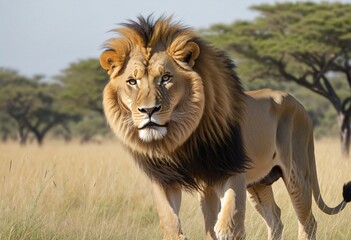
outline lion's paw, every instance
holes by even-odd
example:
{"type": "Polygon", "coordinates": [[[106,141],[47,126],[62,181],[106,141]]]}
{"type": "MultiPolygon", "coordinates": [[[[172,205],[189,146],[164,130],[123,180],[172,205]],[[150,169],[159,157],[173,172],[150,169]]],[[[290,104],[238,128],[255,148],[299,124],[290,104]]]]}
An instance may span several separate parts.
{"type": "Polygon", "coordinates": [[[214,228],[215,233],[218,240],[234,240],[240,239],[240,240],[245,238],[244,235],[246,234],[242,233],[234,233],[233,229],[228,226],[224,226],[220,224],[217,223],[214,228]]]}
{"type": "Polygon", "coordinates": [[[172,235],[174,236],[168,236],[166,237],[164,236],[163,240],[188,240],[188,239],[185,235],[181,234],[181,235],[176,236],[172,235]]]}
{"type": "Polygon", "coordinates": [[[234,239],[234,236],[230,228],[228,227],[224,227],[219,224],[216,224],[214,228],[215,233],[218,240],[230,240],[234,239]]]}
{"type": "Polygon", "coordinates": [[[178,240],[188,240],[188,238],[184,235],[180,235],[178,238],[178,240]]]}

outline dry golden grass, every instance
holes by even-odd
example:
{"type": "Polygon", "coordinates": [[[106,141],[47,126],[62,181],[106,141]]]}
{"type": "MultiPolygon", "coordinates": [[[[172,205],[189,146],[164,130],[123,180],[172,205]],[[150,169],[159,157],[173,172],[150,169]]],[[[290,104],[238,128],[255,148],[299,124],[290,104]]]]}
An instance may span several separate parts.
{"type": "MultiPolygon", "coordinates": [[[[116,142],[111,142],[100,145],[81,145],[74,143],[49,142],[42,147],[32,145],[21,147],[14,143],[0,145],[0,239],[132,239],[161,239],[157,216],[153,203],[150,182],[135,165],[126,152],[116,142]]],[[[342,200],[341,194],[342,184],[351,178],[351,160],[346,161],[342,159],[339,153],[339,144],[337,140],[327,139],[318,142],[316,148],[318,172],[322,193],[326,202],[333,207],[342,200]]],[[[351,206],[338,215],[329,216],[321,212],[314,203],[313,209],[318,223],[318,239],[351,239],[351,206]]],[[[192,239],[203,239],[203,222],[196,195],[184,194],[181,212],[182,225],[187,235],[192,239]]],[[[285,227],[284,233],[285,239],[297,239],[297,220],[283,183],[280,179],[274,186],[276,200],[282,211],[282,217],[285,227]]],[[[247,239],[266,239],[266,228],[259,216],[248,203],[246,219],[247,239]]]]}

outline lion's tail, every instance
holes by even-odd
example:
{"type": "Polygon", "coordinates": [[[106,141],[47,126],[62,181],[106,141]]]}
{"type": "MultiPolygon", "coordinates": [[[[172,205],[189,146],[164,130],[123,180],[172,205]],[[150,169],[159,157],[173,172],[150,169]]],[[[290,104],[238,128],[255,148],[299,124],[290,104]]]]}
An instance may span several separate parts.
{"type": "Polygon", "coordinates": [[[312,185],[313,195],[317,205],[324,213],[331,215],[333,215],[338,213],[344,209],[347,203],[351,201],[351,181],[343,185],[343,200],[340,204],[333,208],[329,207],[324,201],[321,195],[316,171],[315,161],[313,161],[314,168],[314,172],[315,172],[314,176],[312,179],[312,185]]]}

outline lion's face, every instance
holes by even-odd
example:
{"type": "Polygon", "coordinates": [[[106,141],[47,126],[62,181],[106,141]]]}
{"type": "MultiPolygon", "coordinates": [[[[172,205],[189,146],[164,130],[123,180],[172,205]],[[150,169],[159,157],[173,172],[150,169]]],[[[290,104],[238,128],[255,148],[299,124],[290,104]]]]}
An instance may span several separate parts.
{"type": "MultiPolygon", "coordinates": [[[[169,149],[173,149],[182,144],[196,128],[201,118],[203,112],[204,98],[202,81],[198,74],[192,70],[192,66],[179,62],[166,49],[155,51],[147,57],[139,50],[131,50],[128,57],[124,58],[123,66],[118,69],[112,68],[111,79],[104,92],[104,106],[106,115],[109,122],[121,140],[127,142],[128,146],[135,146],[136,149],[149,144],[158,143],[163,143],[169,146],[169,149]]],[[[114,51],[109,50],[104,58],[108,64],[114,59],[114,51]]]]}
{"type": "Polygon", "coordinates": [[[121,102],[128,111],[129,119],[132,123],[133,127],[138,131],[138,135],[141,140],[145,142],[150,142],[154,140],[160,140],[166,136],[170,125],[174,124],[182,119],[182,115],[186,113],[180,102],[187,99],[189,94],[187,90],[189,88],[191,79],[187,79],[186,74],[182,73],[171,58],[164,52],[160,52],[154,54],[148,61],[137,56],[130,59],[126,65],[125,71],[119,76],[115,80],[118,86],[118,92],[121,102]]]}

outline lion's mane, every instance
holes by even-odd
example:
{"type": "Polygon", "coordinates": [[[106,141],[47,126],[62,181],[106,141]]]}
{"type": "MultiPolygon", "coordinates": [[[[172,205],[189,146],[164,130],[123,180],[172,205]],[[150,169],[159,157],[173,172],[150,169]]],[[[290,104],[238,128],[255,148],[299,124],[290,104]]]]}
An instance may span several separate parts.
{"type": "MultiPolygon", "coordinates": [[[[240,128],[241,117],[244,111],[243,92],[240,81],[235,71],[235,65],[224,52],[212,46],[196,35],[192,30],[174,22],[169,18],[162,17],[156,20],[151,17],[145,18],[139,16],[138,21],[130,21],[124,24],[122,28],[116,30],[122,37],[112,39],[107,42],[107,47],[117,52],[118,57],[115,61],[128,61],[128,55],[132,48],[140,48],[146,55],[151,48],[161,42],[167,46],[167,51],[171,56],[183,44],[187,42],[195,42],[199,47],[200,53],[192,70],[202,79],[194,79],[194,84],[198,84],[202,92],[192,94],[203,101],[194,100],[183,103],[188,110],[187,115],[196,119],[191,119],[195,125],[180,122],[168,127],[172,128],[164,139],[150,143],[141,142],[137,134],[126,125],[128,111],[120,105],[115,92],[106,88],[104,92],[104,107],[106,118],[117,135],[130,152],[138,164],[152,180],[164,185],[179,184],[186,190],[200,189],[203,184],[210,185],[227,178],[234,173],[243,172],[248,167],[250,162],[246,155],[240,128]],[[197,106],[198,102],[204,103],[197,106]]],[[[197,91],[195,87],[192,91],[197,91]]]]}

